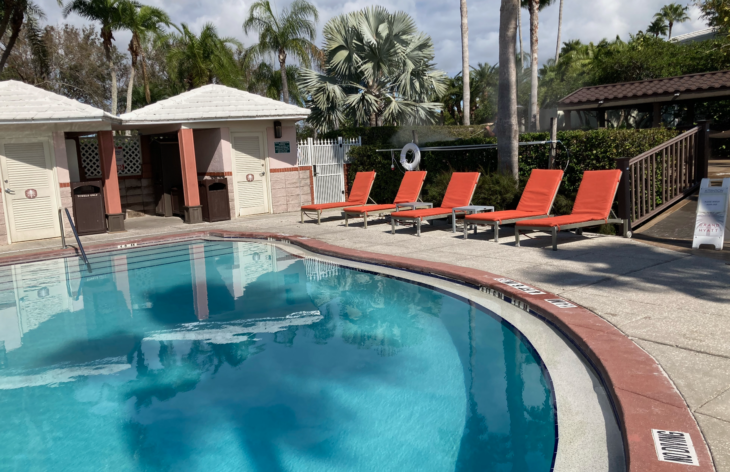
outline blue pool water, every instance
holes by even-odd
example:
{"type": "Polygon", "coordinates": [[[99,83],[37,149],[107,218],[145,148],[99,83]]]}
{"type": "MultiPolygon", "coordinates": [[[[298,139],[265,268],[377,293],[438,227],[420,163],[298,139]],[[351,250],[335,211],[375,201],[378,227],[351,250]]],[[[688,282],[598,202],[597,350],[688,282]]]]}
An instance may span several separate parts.
{"type": "Polygon", "coordinates": [[[550,471],[557,440],[553,395],[539,358],[524,338],[500,318],[443,293],[400,280],[352,270],[312,259],[301,259],[268,244],[217,241],[176,244],[94,255],[90,274],[74,258],[0,268],[0,468],[4,471],[198,471],[550,471]]]}

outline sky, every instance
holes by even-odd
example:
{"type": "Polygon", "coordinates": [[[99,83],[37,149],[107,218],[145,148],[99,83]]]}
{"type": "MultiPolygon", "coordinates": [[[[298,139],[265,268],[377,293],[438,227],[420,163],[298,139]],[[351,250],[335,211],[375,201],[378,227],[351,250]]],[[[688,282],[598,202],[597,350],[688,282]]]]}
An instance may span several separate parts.
{"type": "MultiPolygon", "coordinates": [[[[459,0],[390,0],[383,2],[364,0],[309,0],[318,8],[320,15],[318,45],[322,45],[321,29],[328,19],[341,14],[361,9],[367,6],[381,4],[391,11],[402,10],[413,16],[419,29],[432,36],[435,48],[436,67],[452,75],[461,70],[460,7],[459,0]]],[[[614,39],[619,34],[624,40],[631,33],[646,29],[654,14],[664,5],[676,1],[684,5],[691,4],[685,0],[564,0],[562,42],[573,39],[597,42],[604,38],[614,39]]],[[[187,23],[196,32],[206,23],[210,22],[217,26],[220,36],[232,36],[243,42],[246,48],[256,42],[256,35],[244,36],[242,25],[253,0],[141,0],[142,3],[159,7],[167,12],[174,23],[187,23]]],[[[474,67],[477,63],[498,63],[498,44],[500,0],[467,0],[469,17],[469,40],[470,62],[474,67]]],[[[539,39],[539,59],[541,64],[555,55],[560,0],[556,0],[554,4],[540,12],[539,39]]],[[[74,14],[64,21],[56,0],[36,0],[46,13],[48,23],[54,24],[66,21],[80,26],[87,22],[74,14]]],[[[674,36],[707,27],[700,19],[697,7],[690,6],[692,21],[674,26],[674,36]]],[[[524,48],[529,50],[529,13],[522,9],[524,48]]],[[[126,51],[129,37],[124,31],[115,34],[119,50],[126,51]]],[[[291,0],[271,0],[277,9],[285,8],[291,0]]]]}

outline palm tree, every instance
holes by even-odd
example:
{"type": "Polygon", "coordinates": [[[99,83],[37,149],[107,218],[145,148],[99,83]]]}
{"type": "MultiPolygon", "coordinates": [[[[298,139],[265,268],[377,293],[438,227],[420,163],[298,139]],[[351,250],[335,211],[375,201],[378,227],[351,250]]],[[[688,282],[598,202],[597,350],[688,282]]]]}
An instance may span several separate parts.
{"type": "Polygon", "coordinates": [[[516,53],[516,22],[520,7],[520,0],[501,0],[499,42],[499,83],[497,133],[499,168],[501,173],[518,177],[518,145],[519,133],[517,119],[516,53]]]}
{"type": "Polygon", "coordinates": [[[672,30],[675,23],[682,23],[690,20],[688,13],[688,7],[675,3],[667,5],[663,6],[658,13],[655,14],[655,18],[664,20],[668,25],[668,39],[672,39],[672,30]]]}
{"type": "Polygon", "coordinates": [[[324,27],[325,74],[308,69],[302,69],[299,84],[305,94],[310,97],[312,113],[308,121],[321,131],[336,129],[348,117],[357,122],[369,122],[371,126],[379,126],[385,123],[435,123],[442,105],[436,101],[446,92],[447,76],[433,67],[434,47],[430,37],[418,31],[412,18],[404,12],[389,13],[385,8],[377,6],[333,18],[324,27]]]}
{"type": "Polygon", "coordinates": [[[242,44],[234,38],[228,37],[220,38],[215,27],[212,23],[205,24],[197,37],[184,22],[180,27],[179,33],[170,33],[161,37],[157,42],[167,49],[166,58],[171,75],[181,84],[184,90],[189,90],[206,84],[219,83],[229,86],[236,87],[242,86],[241,71],[236,61],[232,47],[243,49],[242,44]]]}
{"type": "Polygon", "coordinates": [[[563,17],[563,12],[564,0],[560,0],[559,9],[559,18],[557,36],[557,40],[555,60],[555,64],[559,64],[561,45],[561,37],[563,17]]]}
{"type": "Polygon", "coordinates": [[[140,6],[135,0],[70,0],[70,2],[63,7],[63,14],[64,18],[68,17],[71,13],[75,13],[83,18],[101,23],[101,27],[100,34],[109,69],[111,80],[111,114],[117,115],[117,82],[115,65],[113,61],[112,50],[114,37],[113,33],[123,27],[122,22],[122,6],[126,3],[130,3],[136,6],[140,6]]]}
{"type": "Polygon", "coordinates": [[[1,74],[21,32],[24,28],[26,38],[31,46],[34,56],[39,62],[42,69],[46,69],[48,64],[48,52],[45,43],[42,38],[43,33],[38,20],[45,19],[45,14],[36,3],[28,0],[5,0],[0,15],[0,38],[4,37],[8,27],[10,27],[10,33],[0,60],[0,72],[1,74]]]}
{"type": "Polygon", "coordinates": [[[524,53],[522,33],[521,8],[518,13],[517,20],[517,28],[519,37],[519,41],[520,67],[524,69],[524,53]]]}
{"type": "Polygon", "coordinates": [[[460,0],[461,22],[462,59],[463,94],[463,108],[465,111],[463,114],[463,125],[466,126],[470,125],[470,112],[471,108],[470,85],[470,71],[469,62],[468,39],[468,24],[467,5],[466,0],[460,0]]]}
{"type": "MultiPolygon", "coordinates": [[[[250,76],[248,91],[254,93],[277,100],[281,99],[283,93],[281,75],[277,69],[269,63],[261,62],[251,71],[250,76]]],[[[299,67],[290,64],[286,69],[286,73],[288,88],[288,93],[292,102],[301,106],[305,106],[305,98],[301,93],[297,85],[297,81],[299,73],[299,67]]]]}
{"type": "Polygon", "coordinates": [[[667,35],[668,27],[666,21],[662,18],[656,18],[647,28],[647,33],[652,34],[657,38],[661,35],[662,36],[667,35]]]}
{"type": "Polygon", "coordinates": [[[538,92],[538,33],[539,23],[538,12],[544,8],[552,4],[556,0],[521,0],[522,6],[528,8],[530,15],[530,42],[532,81],[531,88],[530,113],[530,131],[537,131],[539,123],[538,92]]]}
{"type": "Polygon", "coordinates": [[[243,25],[244,32],[257,31],[259,35],[259,42],[250,49],[255,58],[271,53],[278,55],[282,87],[282,95],[283,101],[288,103],[290,98],[286,70],[286,63],[287,55],[292,55],[305,67],[311,67],[311,58],[317,56],[317,49],[313,42],[316,37],[316,23],[318,19],[318,12],[316,8],[305,0],[294,0],[289,9],[284,9],[281,15],[277,16],[272,9],[269,0],[259,0],[251,5],[248,17],[243,25]]]}
{"type": "Polygon", "coordinates": [[[122,22],[125,28],[133,34],[128,47],[131,57],[129,78],[127,92],[127,102],[126,113],[132,112],[132,105],[135,69],[139,58],[142,56],[142,69],[145,92],[145,97],[147,104],[151,102],[147,72],[142,45],[144,41],[151,37],[160,37],[163,33],[162,26],[169,26],[171,22],[167,14],[160,9],[148,6],[138,6],[130,2],[122,4],[122,22]]]}

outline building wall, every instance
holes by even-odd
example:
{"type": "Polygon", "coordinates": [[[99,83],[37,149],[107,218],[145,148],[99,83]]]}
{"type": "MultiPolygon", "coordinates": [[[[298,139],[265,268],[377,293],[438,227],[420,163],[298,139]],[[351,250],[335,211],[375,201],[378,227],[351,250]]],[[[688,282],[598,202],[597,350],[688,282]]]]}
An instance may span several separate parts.
{"type": "Polygon", "coordinates": [[[274,129],[272,125],[266,129],[270,162],[270,169],[290,168],[297,165],[297,151],[296,130],[295,126],[288,126],[282,125],[282,137],[278,139],[274,139],[274,129]],[[276,153],[275,143],[289,142],[290,146],[290,153],[276,153]]]}
{"type": "Polygon", "coordinates": [[[299,167],[271,169],[270,174],[273,213],[282,213],[295,211],[299,211],[302,205],[313,204],[313,191],[311,167],[299,167]]]}

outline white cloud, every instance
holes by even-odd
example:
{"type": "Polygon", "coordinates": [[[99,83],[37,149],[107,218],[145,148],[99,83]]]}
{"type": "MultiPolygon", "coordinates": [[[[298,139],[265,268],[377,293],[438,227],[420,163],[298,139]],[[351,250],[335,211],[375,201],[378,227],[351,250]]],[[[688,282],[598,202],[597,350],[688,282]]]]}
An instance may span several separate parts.
{"type": "MultiPolygon", "coordinates": [[[[452,75],[460,70],[461,52],[459,0],[391,0],[387,2],[363,0],[312,0],[320,12],[320,30],[326,21],[337,15],[380,3],[391,11],[402,10],[412,15],[420,29],[431,35],[435,45],[437,66],[452,75]]],[[[629,34],[646,28],[655,13],[671,0],[564,0],[563,41],[574,39],[597,42],[604,38],[612,39],[618,35],[627,40],[629,34]]],[[[255,42],[256,37],[245,37],[241,27],[252,0],[143,0],[143,2],[165,9],[175,23],[187,23],[195,30],[212,21],[222,35],[235,37],[248,46],[255,42]]],[[[498,37],[500,0],[469,0],[470,62],[475,65],[479,62],[493,64],[498,61],[498,37]]],[[[558,1],[540,13],[540,62],[554,56],[557,36],[558,1]]],[[[689,9],[693,21],[675,26],[673,34],[677,35],[705,27],[695,7],[689,9]]],[[[38,2],[48,15],[48,21],[54,24],[62,20],[60,9],[55,0],[39,0],[38,2]]],[[[523,9],[523,39],[526,50],[529,45],[529,14],[523,9]]],[[[119,49],[125,52],[129,35],[120,31],[116,36],[119,49]]],[[[76,25],[86,23],[75,15],[66,20],[76,25]]],[[[289,4],[290,0],[271,1],[280,9],[289,4]]],[[[687,4],[689,0],[680,0],[680,3],[687,4]]]]}

